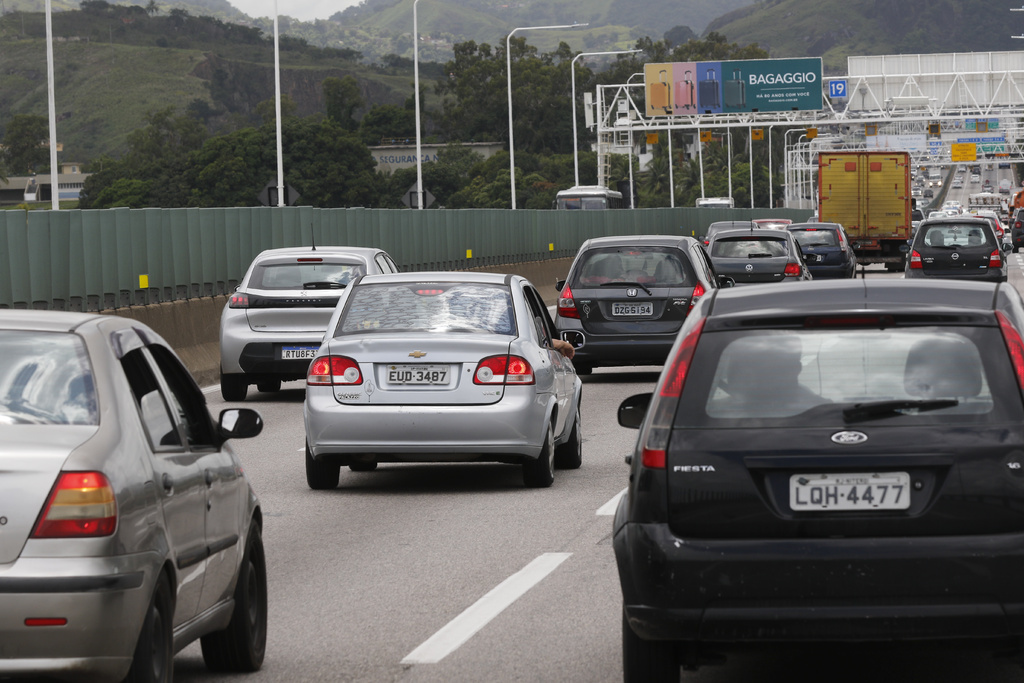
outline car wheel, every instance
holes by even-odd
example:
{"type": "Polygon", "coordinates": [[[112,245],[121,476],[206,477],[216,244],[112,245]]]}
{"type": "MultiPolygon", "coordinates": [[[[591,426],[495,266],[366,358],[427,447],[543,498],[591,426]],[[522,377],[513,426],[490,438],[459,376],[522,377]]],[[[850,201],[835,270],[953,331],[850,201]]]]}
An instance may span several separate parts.
{"type": "Polygon", "coordinates": [[[680,679],[680,664],[676,655],[675,644],[671,641],[649,641],[642,639],[634,633],[623,610],[622,621],[622,635],[624,683],[678,683],[680,679]]]}
{"type": "Polygon", "coordinates": [[[170,683],[173,679],[173,638],[172,634],[173,612],[173,604],[171,588],[166,574],[161,572],[150,604],[146,613],[136,646],[130,670],[122,683],[170,683]]]}
{"type": "Polygon", "coordinates": [[[318,490],[328,490],[336,488],[339,482],[340,474],[340,465],[336,463],[323,460],[318,461],[313,459],[308,443],[305,452],[306,476],[308,485],[311,489],[318,490]]]}
{"type": "Polygon", "coordinates": [[[208,669],[217,672],[252,672],[260,669],[265,655],[267,631],[267,584],[265,554],[259,526],[253,521],[250,528],[234,594],[235,604],[230,623],[224,630],[201,637],[202,656],[208,669]]]}
{"type": "Polygon", "coordinates": [[[573,363],[576,374],[580,376],[591,375],[593,371],[593,366],[589,364],[585,363],[573,363]]]}
{"type": "Polygon", "coordinates": [[[268,380],[257,383],[257,388],[259,392],[272,393],[277,392],[281,390],[282,381],[279,379],[274,380],[268,380]]]}
{"type": "Polygon", "coordinates": [[[552,425],[548,423],[546,431],[544,445],[539,456],[534,460],[529,460],[523,463],[523,479],[525,486],[532,488],[545,488],[551,486],[554,476],[554,464],[553,460],[554,442],[552,425]]]}
{"type": "Polygon", "coordinates": [[[581,418],[579,405],[577,404],[571,433],[569,439],[563,444],[555,448],[555,458],[554,463],[555,467],[562,469],[576,469],[580,467],[582,463],[582,449],[581,418]]]}
{"type": "Polygon", "coordinates": [[[244,401],[246,397],[248,384],[243,374],[227,374],[221,373],[220,378],[221,393],[223,400],[231,402],[237,402],[244,401]]]}
{"type": "Polygon", "coordinates": [[[350,470],[354,472],[368,472],[376,470],[378,463],[374,461],[375,462],[354,462],[349,465],[350,470]]]}

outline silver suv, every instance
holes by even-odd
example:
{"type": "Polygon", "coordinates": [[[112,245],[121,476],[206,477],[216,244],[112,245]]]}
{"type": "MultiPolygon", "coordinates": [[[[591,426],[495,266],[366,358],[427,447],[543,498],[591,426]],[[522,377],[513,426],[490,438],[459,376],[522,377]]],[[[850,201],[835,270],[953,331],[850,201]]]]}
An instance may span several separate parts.
{"type": "Polygon", "coordinates": [[[319,349],[327,325],[341,292],[350,281],[362,275],[397,273],[399,269],[388,253],[376,248],[322,246],[318,247],[293,247],[265,250],[254,259],[242,281],[223,310],[220,327],[221,393],[225,401],[243,401],[250,384],[256,384],[259,391],[269,392],[278,391],[283,381],[305,378],[309,361],[319,349]]]}

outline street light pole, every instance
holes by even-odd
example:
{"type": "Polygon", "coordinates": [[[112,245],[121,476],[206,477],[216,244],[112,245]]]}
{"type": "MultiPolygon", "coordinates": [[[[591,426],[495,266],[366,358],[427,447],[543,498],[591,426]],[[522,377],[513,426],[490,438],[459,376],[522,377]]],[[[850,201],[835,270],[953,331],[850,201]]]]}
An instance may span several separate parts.
{"type": "Polygon", "coordinates": [[[416,140],[416,157],[417,179],[416,193],[417,201],[417,209],[424,209],[424,200],[422,173],[421,135],[420,100],[419,70],[417,5],[420,0],[414,0],[413,4],[414,54],[414,89],[416,140]]]}
{"type": "Polygon", "coordinates": [[[514,211],[517,207],[516,202],[513,127],[511,65],[510,42],[514,33],[523,30],[538,30],[572,28],[588,26],[587,22],[581,24],[576,23],[569,25],[537,26],[514,28],[506,37],[507,77],[508,117],[509,139],[510,169],[511,195],[511,207],[514,211]]]}
{"type": "Polygon", "coordinates": [[[630,50],[608,51],[581,53],[575,56],[571,62],[572,98],[573,135],[574,151],[574,185],[579,187],[580,183],[579,175],[578,152],[577,118],[576,111],[575,64],[578,59],[585,56],[612,55],[642,52],[639,48],[630,50]]]}
{"type": "Polygon", "coordinates": [[[55,105],[55,88],[52,25],[52,18],[51,0],[46,0],[45,7],[46,43],[47,62],[49,141],[51,200],[51,210],[59,210],[59,170],[57,166],[57,151],[55,105]]]}
{"type": "Polygon", "coordinates": [[[276,140],[277,162],[277,178],[278,200],[277,205],[281,207],[285,206],[285,190],[283,174],[283,161],[281,97],[279,52],[279,37],[278,4],[275,0],[274,5],[274,57],[275,91],[276,140]]]}

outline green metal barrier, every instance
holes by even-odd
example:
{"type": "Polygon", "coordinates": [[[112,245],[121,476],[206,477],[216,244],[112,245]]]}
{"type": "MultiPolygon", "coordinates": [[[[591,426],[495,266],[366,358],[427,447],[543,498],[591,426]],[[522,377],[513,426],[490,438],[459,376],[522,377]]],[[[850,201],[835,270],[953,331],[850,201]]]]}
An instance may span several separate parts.
{"type": "Polygon", "coordinates": [[[809,211],[789,209],[722,209],[670,208],[596,211],[470,209],[462,210],[317,209],[310,207],[261,207],[253,208],[126,209],[51,211],[0,211],[0,308],[30,308],[95,311],[225,294],[233,291],[254,257],[264,249],[314,244],[380,247],[389,252],[403,270],[452,270],[571,257],[587,238],[623,234],[681,234],[702,236],[711,221],[774,217],[805,221],[809,211]]]}

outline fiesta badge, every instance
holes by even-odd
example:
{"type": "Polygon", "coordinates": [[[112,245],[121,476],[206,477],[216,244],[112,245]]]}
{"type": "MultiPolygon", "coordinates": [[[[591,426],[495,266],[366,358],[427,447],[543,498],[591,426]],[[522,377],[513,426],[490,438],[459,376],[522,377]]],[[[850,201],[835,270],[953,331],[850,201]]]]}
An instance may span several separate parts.
{"type": "Polygon", "coordinates": [[[843,445],[857,444],[864,443],[868,438],[867,434],[857,431],[843,431],[835,433],[831,436],[831,440],[835,443],[843,445]]]}

